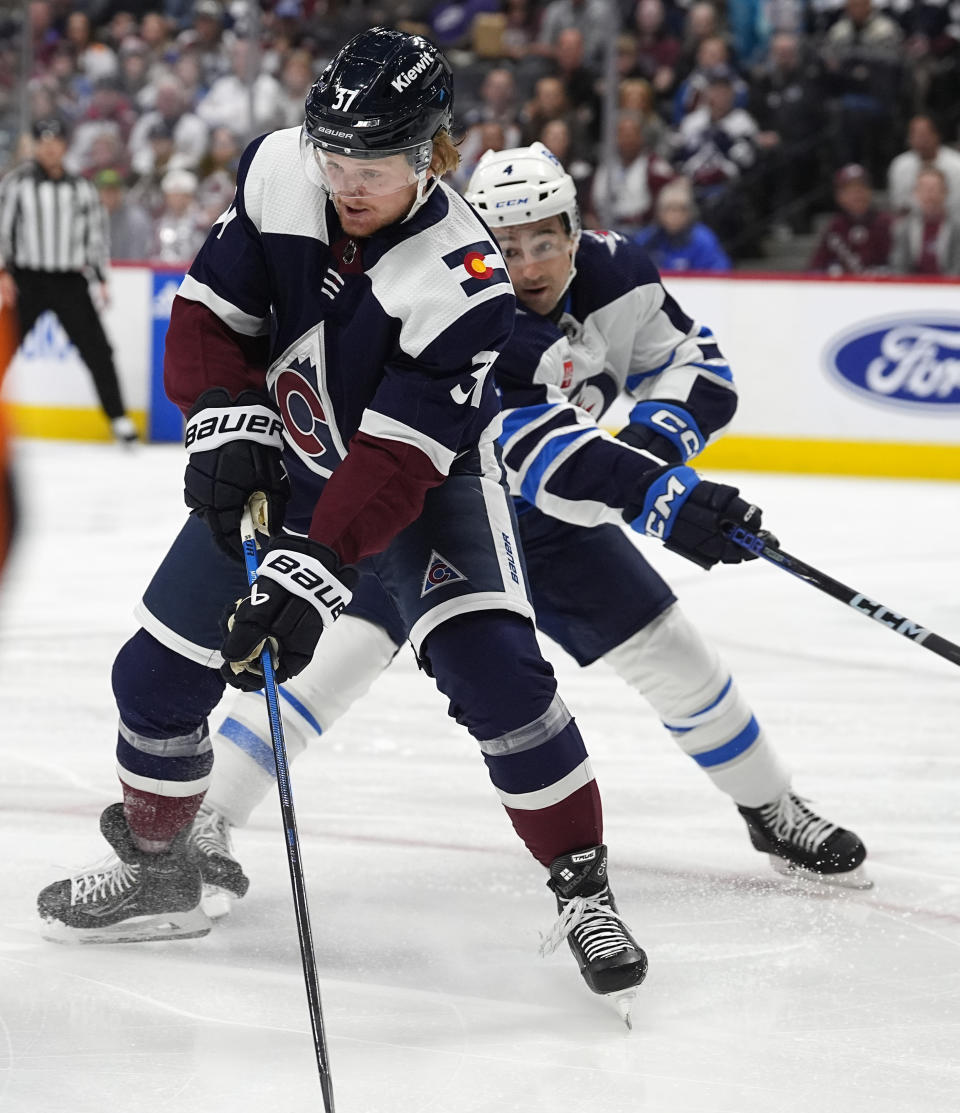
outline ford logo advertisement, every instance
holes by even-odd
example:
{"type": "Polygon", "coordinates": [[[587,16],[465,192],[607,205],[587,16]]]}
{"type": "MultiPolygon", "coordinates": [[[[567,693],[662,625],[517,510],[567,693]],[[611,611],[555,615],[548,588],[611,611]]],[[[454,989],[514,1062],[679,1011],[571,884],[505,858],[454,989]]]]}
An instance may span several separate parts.
{"type": "Polygon", "coordinates": [[[827,368],[844,386],[869,399],[909,409],[956,413],[960,408],[960,318],[949,320],[931,315],[930,319],[914,318],[867,323],[837,339],[826,353],[827,368]]]}

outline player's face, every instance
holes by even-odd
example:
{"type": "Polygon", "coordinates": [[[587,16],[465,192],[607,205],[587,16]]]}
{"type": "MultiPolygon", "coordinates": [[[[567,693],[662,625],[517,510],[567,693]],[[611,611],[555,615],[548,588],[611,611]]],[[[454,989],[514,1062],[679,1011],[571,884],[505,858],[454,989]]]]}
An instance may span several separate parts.
{"type": "Polygon", "coordinates": [[[566,231],[561,217],[557,215],[532,223],[502,228],[497,231],[497,239],[518,299],[525,307],[541,315],[546,315],[556,306],[567,284],[571,269],[575,243],[566,231]]]}
{"type": "Polygon", "coordinates": [[[404,217],[417,196],[417,176],[405,155],[392,155],[379,160],[354,159],[318,151],[317,156],[323,176],[327,184],[345,232],[352,236],[366,236],[404,217]]]}

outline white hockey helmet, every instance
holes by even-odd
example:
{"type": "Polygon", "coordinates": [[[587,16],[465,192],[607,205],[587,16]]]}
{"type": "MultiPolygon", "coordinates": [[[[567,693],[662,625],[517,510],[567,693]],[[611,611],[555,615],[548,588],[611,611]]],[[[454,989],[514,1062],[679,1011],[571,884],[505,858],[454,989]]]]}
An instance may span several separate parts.
{"type": "Polygon", "coordinates": [[[464,197],[496,234],[498,228],[535,222],[554,215],[563,215],[567,230],[574,240],[579,240],[580,220],[574,181],[553,153],[542,142],[534,142],[531,146],[484,152],[465,189],[464,197]]]}

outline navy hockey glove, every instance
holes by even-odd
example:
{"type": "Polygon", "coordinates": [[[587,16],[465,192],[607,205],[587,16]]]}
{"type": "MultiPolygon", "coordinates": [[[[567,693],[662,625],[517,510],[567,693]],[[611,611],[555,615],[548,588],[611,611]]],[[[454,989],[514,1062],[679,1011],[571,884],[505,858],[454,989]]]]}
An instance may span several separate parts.
{"type": "Polygon", "coordinates": [[[301,672],[310,661],[323,630],[332,624],[349,603],[357,577],[356,569],[342,565],[333,550],[308,538],[281,536],[274,539],[266,547],[249,595],[228,608],[224,616],[225,636],[221,649],[224,662],[220,670],[226,682],[247,691],[263,688],[264,681],[260,659],[265,644],[269,639],[274,654],[276,680],[280,683],[301,672]]]}
{"type": "Polygon", "coordinates": [[[617,435],[617,439],[637,449],[643,449],[667,463],[684,463],[703,450],[705,439],[691,414],[676,402],[646,401],[637,404],[631,411],[628,424],[617,435]]]}
{"type": "Polygon", "coordinates": [[[267,396],[254,391],[242,391],[234,401],[225,389],[217,387],[203,392],[186,419],[185,444],[189,457],[184,479],[186,505],[208,525],[218,546],[234,558],[241,559],[240,522],[247,500],[254,491],[263,491],[267,500],[267,523],[272,534],[278,532],[282,524],[290,491],[285,467],[282,461],[281,419],[267,396]]]}
{"type": "Polygon", "coordinates": [[[636,531],[661,539],[666,547],[708,570],[719,562],[733,564],[756,558],[756,554],[749,552],[728,539],[725,531],[731,527],[742,527],[755,534],[761,527],[762,512],[758,507],[740,498],[738,488],[700,479],[691,467],[682,466],[659,469],[651,474],[643,495],[643,502],[624,508],[623,517],[636,531]]]}

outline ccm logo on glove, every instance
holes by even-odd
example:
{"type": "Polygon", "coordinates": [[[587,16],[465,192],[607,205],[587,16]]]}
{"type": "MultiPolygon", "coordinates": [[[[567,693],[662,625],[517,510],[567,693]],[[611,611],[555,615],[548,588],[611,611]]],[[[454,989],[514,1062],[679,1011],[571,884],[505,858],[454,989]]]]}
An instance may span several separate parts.
{"type": "MultiPolygon", "coordinates": [[[[317,607],[325,628],[331,625],[350,602],[351,594],[339,580],[335,578],[322,562],[306,554],[295,554],[287,550],[279,549],[270,552],[258,569],[258,582],[264,579],[272,579],[292,594],[296,595],[317,607]]],[[[253,605],[268,601],[270,595],[257,597],[255,593],[251,599],[253,605]]]]}
{"type": "Polygon", "coordinates": [[[188,452],[204,452],[218,448],[230,441],[241,439],[279,448],[282,444],[283,423],[278,415],[268,407],[259,405],[243,406],[233,405],[221,408],[206,408],[188,422],[185,432],[185,447],[188,452]]]}

